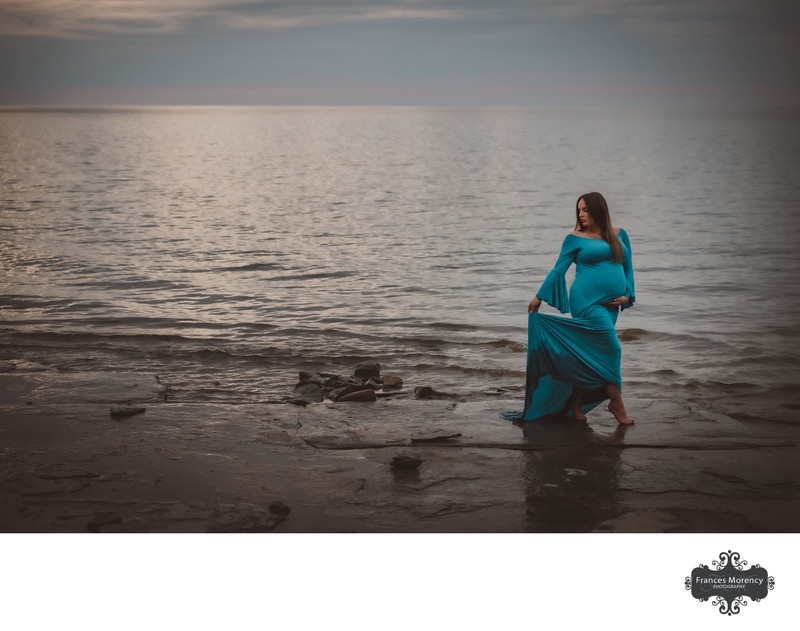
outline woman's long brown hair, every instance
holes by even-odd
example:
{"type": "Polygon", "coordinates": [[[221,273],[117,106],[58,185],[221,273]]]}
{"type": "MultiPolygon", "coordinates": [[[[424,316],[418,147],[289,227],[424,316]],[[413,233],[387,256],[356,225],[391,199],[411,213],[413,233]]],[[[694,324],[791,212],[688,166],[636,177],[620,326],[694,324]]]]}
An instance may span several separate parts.
{"type": "Polygon", "coordinates": [[[607,203],[603,195],[598,192],[591,192],[580,196],[576,202],[576,231],[586,231],[580,222],[579,215],[578,204],[582,198],[585,202],[588,212],[595,223],[599,226],[601,230],[600,234],[605,241],[609,243],[612,251],[612,262],[621,263],[623,255],[622,246],[612,226],[607,203]]]}

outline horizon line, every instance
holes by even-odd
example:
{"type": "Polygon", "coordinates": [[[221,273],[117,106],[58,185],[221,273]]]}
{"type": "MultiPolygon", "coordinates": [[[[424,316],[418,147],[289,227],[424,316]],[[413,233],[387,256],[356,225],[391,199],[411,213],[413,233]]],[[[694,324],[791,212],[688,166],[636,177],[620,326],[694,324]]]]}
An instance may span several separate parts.
{"type": "Polygon", "coordinates": [[[38,111],[65,112],[129,110],[163,110],[172,109],[216,110],[225,109],[254,110],[261,109],[282,110],[295,109],[299,110],[330,109],[427,109],[450,110],[514,110],[567,111],[581,112],[602,111],[710,111],[796,110],[800,108],[799,104],[764,104],[714,105],[710,104],[634,105],[628,106],[608,105],[604,106],[504,105],[465,105],[385,104],[218,104],[182,104],[178,103],[140,104],[57,104],[43,105],[23,104],[0,104],[0,112],[33,112],[38,111]]]}

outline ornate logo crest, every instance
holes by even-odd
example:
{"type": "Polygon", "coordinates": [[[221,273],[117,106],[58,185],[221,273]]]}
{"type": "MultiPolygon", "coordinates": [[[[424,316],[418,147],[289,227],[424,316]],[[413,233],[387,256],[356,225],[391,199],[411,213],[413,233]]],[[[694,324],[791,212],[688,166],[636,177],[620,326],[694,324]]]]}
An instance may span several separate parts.
{"type": "Polygon", "coordinates": [[[768,575],[768,571],[757,564],[746,570],[747,561],[740,561],[740,553],[729,551],[719,553],[719,561],[713,561],[714,570],[702,564],[692,570],[691,576],[685,577],[685,589],[691,591],[692,596],[701,601],[707,601],[713,597],[711,604],[719,608],[720,613],[730,615],[740,613],[741,607],[748,604],[745,598],[750,598],[751,602],[758,602],[767,596],[769,591],[774,588],[774,578],[768,575]]]}

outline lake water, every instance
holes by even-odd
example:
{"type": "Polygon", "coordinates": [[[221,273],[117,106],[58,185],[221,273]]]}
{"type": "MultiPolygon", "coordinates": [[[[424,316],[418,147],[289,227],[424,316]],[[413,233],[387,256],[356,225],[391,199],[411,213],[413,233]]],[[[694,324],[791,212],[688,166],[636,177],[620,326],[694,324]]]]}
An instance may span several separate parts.
{"type": "MultiPolygon", "coordinates": [[[[793,422],[800,409],[797,333],[800,212],[796,181],[800,163],[800,112],[597,112],[488,109],[405,109],[146,108],[113,110],[0,112],[0,360],[17,371],[86,376],[130,372],[151,373],[169,384],[172,401],[266,402],[289,394],[300,369],[349,373],[358,361],[372,357],[406,381],[478,399],[489,388],[505,388],[522,404],[528,302],[556,259],[563,236],[573,228],[577,195],[596,189],[608,198],[614,224],[626,228],[632,240],[637,288],[637,305],[620,316],[624,390],[629,397],[668,397],[722,411],[737,418],[793,422]]],[[[73,388],[49,394],[76,401],[87,395],[73,388]]]]}

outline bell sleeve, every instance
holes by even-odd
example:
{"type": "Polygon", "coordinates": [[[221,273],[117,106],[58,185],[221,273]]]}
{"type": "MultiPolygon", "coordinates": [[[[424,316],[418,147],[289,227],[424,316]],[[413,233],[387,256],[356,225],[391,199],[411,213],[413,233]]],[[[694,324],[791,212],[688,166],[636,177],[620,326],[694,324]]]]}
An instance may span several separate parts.
{"type": "Polygon", "coordinates": [[[623,310],[634,305],[635,301],[635,294],[634,273],[632,259],[632,249],[628,235],[624,229],[620,229],[619,236],[621,242],[626,247],[627,251],[623,259],[623,267],[626,280],[626,290],[624,295],[628,297],[628,302],[620,307],[623,310]]]}
{"type": "Polygon", "coordinates": [[[568,235],[563,242],[561,251],[554,267],[548,274],[536,294],[542,301],[546,302],[564,314],[569,313],[569,301],[565,275],[569,267],[575,260],[579,247],[576,238],[568,235]]]}

